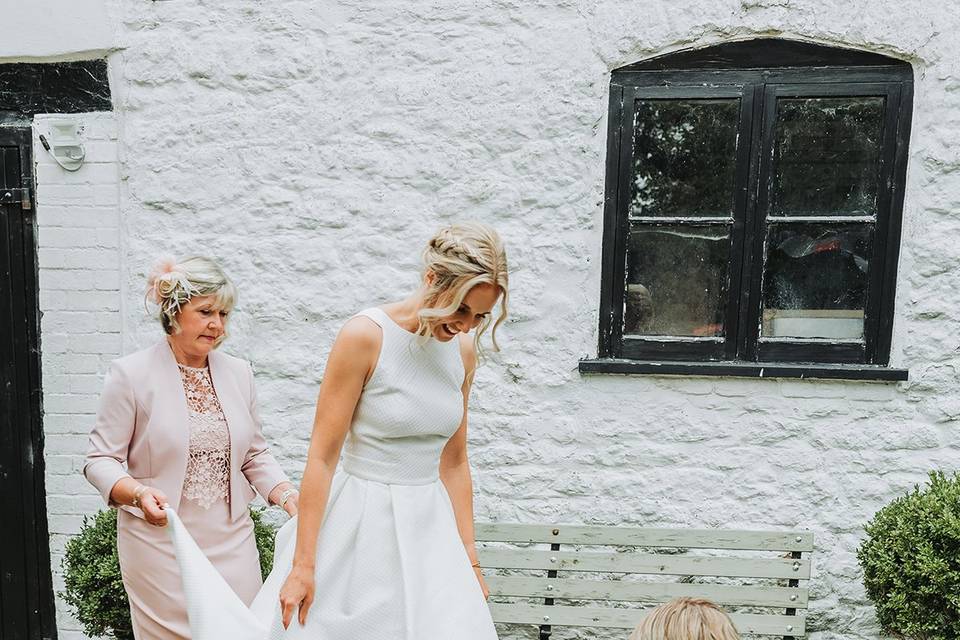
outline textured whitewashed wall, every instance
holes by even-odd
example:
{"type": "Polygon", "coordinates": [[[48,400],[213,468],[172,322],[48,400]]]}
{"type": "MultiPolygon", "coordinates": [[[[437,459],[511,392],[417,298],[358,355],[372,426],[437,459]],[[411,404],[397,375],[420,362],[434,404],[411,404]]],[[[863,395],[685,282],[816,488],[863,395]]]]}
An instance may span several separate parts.
{"type": "MultiPolygon", "coordinates": [[[[206,253],[221,260],[243,293],[227,350],[254,361],[268,437],[291,474],[301,473],[318,382],[331,341],[343,320],[364,306],[400,298],[415,285],[419,246],[440,223],[469,218],[492,222],[507,239],[514,268],[512,317],[501,336],[504,349],[480,372],[473,400],[472,447],[480,520],[550,521],[663,526],[812,529],[818,541],[810,625],[817,640],[879,637],[872,610],[865,602],[855,555],[863,524],[879,507],[938,467],[953,469],[960,445],[955,429],[960,413],[958,327],[960,168],[960,15],[951,3],[915,5],[891,0],[699,0],[510,2],[251,2],[240,1],[110,2],[122,50],[110,57],[122,162],[120,268],[124,353],[156,340],[161,331],[141,311],[144,274],[157,255],[206,253]],[[779,35],[880,52],[909,60],[916,70],[916,93],[894,344],[894,364],[911,368],[911,381],[903,384],[578,375],[577,360],[595,354],[609,70],[650,55],[759,35],[779,35]]],[[[74,454],[73,436],[60,441],[48,436],[47,454],[74,454]]],[[[49,408],[51,371],[45,366],[49,435],[57,429],[49,408]]],[[[53,268],[50,255],[41,253],[41,268],[53,268]]]]}

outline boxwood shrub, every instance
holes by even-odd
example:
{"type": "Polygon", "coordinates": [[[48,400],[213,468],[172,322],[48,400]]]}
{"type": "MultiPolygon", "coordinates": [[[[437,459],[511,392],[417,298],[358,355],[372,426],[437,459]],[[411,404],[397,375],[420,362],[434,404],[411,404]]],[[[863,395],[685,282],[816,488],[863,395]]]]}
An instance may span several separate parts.
{"type": "Polygon", "coordinates": [[[875,606],[878,620],[885,632],[899,637],[920,640],[955,640],[960,637],[960,475],[947,476],[939,471],[930,473],[928,486],[919,487],[882,508],[866,526],[866,538],[858,548],[858,560],[863,570],[864,582],[868,596],[875,606]]]}
{"type": "MultiPolygon", "coordinates": [[[[117,512],[113,509],[98,512],[93,518],[86,517],[79,533],[68,541],[62,563],[65,587],[60,595],[71,608],[86,635],[93,637],[108,636],[120,640],[133,640],[128,600],[122,582],[117,552],[117,512]]],[[[272,567],[275,528],[264,522],[261,509],[251,509],[251,516],[254,522],[256,543],[260,556],[261,573],[265,577],[272,567]]]]}

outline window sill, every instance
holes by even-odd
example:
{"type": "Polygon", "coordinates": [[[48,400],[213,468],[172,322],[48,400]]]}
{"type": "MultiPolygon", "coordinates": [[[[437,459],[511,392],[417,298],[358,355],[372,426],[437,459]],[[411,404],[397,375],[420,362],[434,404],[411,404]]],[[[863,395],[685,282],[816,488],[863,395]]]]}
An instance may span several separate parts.
{"type": "Polygon", "coordinates": [[[875,365],[798,363],[758,363],[725,361],[703,362],[677,361],[642,361],[641,360],[612,359],[589,359],[578,362],[580,374],[630,374],[653,375],[710,376],[765,378],[806,378],[896,382],[908,380],[908,370],[875,365]]]}

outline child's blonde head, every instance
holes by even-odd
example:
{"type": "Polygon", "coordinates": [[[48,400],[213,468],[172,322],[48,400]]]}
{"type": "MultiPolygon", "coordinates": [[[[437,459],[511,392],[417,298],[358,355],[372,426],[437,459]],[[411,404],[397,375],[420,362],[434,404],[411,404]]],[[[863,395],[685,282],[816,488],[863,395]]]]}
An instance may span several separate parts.
{"type": "Polygon", "coordinates": [[[739,640],[739,635],[727,614],[719,607],[708,600],[687,598],[679,598],[659,606],[652,611],[633,632],[629,640],[739,640]]]}

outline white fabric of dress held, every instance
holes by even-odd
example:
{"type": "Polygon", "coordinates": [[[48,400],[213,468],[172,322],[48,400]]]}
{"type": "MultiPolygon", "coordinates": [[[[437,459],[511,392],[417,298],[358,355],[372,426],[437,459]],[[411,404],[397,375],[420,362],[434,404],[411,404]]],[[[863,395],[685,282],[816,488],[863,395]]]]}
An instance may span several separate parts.
{"type": "Polygon", "coordinates": [[[169,513],[169,529],[180,565],[193,640],[450,640],[497,640],[492,618],[458,532],[451,501],[437,473],[442,448],[458,428],[463,413],[462,384],[465,374],[458,341],[425,340],[403,329],[378,307],[360,312],[382,328],[383,340],[377,367],[362,392],[345,445],[341,465],[334,478],[318,541],[316,564],[316,594],[304,627],[295,618],[286,632],[282,627],[278,593],[291,568],[296,536],[296,517],[278,531],[274,567],[249,609],[245,606],[205,557],[175,514],[169,513]]]}

